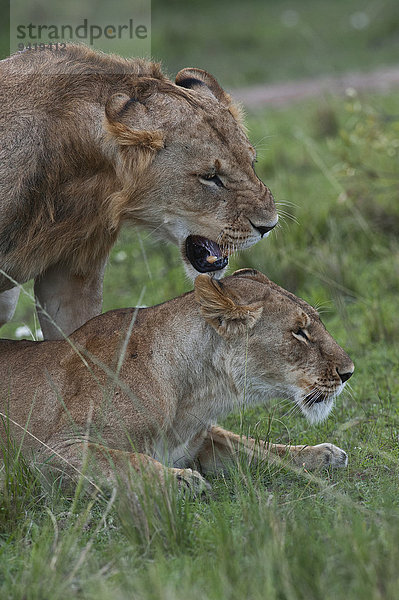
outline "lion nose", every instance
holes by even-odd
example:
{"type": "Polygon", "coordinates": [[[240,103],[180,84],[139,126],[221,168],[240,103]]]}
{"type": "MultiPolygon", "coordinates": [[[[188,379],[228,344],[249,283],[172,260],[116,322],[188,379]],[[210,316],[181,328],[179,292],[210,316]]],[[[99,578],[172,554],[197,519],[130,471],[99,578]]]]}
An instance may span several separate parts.
{"type": "Polygon", "coordinates": [[[260,233],[262,238],[263,238],[264,235],[270,231],[276,226],[277,222],[277,219],[276,222],[270,225],[271,226],[266,226],[256,225],[250,221],[251,225],[260,233]]]}
{"type": "Polygon", "coordinates": [[[343,384],[344,383],[353,375],[354,370],[342,373],[337,369],[338,374],[343,384]]]}

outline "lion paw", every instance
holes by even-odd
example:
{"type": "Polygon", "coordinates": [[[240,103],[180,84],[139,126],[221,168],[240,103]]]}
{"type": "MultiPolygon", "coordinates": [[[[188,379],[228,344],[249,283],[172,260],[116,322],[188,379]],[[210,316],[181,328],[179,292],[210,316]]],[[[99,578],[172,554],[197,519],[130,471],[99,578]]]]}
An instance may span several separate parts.
{"type": "Polygon", "coordinates": [[[329,467],[327,466],[336,467],[346,467],[348,463],[348,456],[345,451],[330,443],[323,443],[318,445],[314,446],[315,451],[317,451],[320,466],[329,467]]]}
{"type": "Polygon", "coordinates": [[[176,477],[180,490],[184,490],[195,496],[199,496],[211,490],[210,484],[196,471],[189,468],[184,469],[176,469],[176,477]]]}

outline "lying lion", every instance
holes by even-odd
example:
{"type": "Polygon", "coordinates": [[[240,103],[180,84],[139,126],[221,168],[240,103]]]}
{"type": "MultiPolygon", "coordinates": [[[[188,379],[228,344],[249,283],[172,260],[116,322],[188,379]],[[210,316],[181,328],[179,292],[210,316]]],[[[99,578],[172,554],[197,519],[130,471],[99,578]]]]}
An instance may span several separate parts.
{"type": "Polygon", "coordinates": [[[101,311],[104,265],[122,224],[127,221],[150,230],[158,238],[178,245],[190,276],[206,272],[223,273],[231,252],[249,247],[265,235],[278,223],[273,197],[254,171],[255,152],[244,131],[237,108],[212,76],[199,69],[184,69],[178,73],[174,83],[163,75],[158,64],[137,59],[129,60],[96,52],[85,47],[68,44],[66,50],[25,51],[0,62],[0,271],[0,308],[0,325],[12,318],[19,292],[17,284],[35,278],[35,296],[44,310],[38,315],[45,339],[59,339],[69,334],[101,311]]]}
{"type": "Polygon", "coordinates": [[[347,466],[347,454],[329,442],[313,446],[290,446],[261,443],[257,449],[254,439],[241,437],[214,425],[218,418],[245,405],[263,404],[272,397],[289,398],[312,423],[325,419],[354,369],[351,360],[324,328],[316,311],[305,302],[281,288],[256,271],[245,268],[220,281],[200,274],[195,281],[195,291],[151,308],[114,310],[92,319],[72,335],[70,340],[39,342],[1,340],[0,387],[1,413],[9,418],[11,434],[22,444],[28,457],[34,452],[59,468],[73,473],[81,470],[85,450],[94,458],[103,478],[111,480],[129,465],[136,470],[153,468],[162,480],[165,469],[180,480],[195,486],[202,481],[201,475],[188,467],[197,463],[204,474],[228,467],[240,448],[253,460],[275,454],[290,457],[295,464],[313,468],[324,466],[347,466]]]}

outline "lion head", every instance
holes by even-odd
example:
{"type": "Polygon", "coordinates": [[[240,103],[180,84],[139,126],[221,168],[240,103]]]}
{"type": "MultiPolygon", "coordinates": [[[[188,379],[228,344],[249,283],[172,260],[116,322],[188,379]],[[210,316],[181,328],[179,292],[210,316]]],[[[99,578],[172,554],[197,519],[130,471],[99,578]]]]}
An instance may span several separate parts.
{"type": "Polygon", "coordinates": [[[145,76],[138,78],[133,92],[113,94],[106,104],[106,129],[117,150],[122,191],[114,195],[114,220],[131,219],[152,230],[157,237],[172,242],[179,247],[188,273],[193,277],[199,273],[212,272],[220,276],[227,265],[229,255],[234,251],[248,248],[270,232],[278,221],[272,194],[255,173],[254,166],[256,154],[241,123],[238,109],[213,77],[204,71],[190,68],[178,72],[175,84],[168,80],[145,76]]]}
{"type": "Polygon", "coordinates": [[[293,400],[310,422],[317,422],[326,418],[332,409],[335,399],[343,390],[346,382],[353,374],[354,366],[349,357],[330,335],[320,320],[317,311],[305,302],[272,282],[264,275],[250,268],[236,271],[231,277],[218,281],[206,275],[199,275],[195,282],[195,293],[202,314],[208,322],[225,341],[222,351],[224,364],[229,366],[230,374],[238,389],[245,389],[245,400],[258,404],[275,396],[293,400]]]}

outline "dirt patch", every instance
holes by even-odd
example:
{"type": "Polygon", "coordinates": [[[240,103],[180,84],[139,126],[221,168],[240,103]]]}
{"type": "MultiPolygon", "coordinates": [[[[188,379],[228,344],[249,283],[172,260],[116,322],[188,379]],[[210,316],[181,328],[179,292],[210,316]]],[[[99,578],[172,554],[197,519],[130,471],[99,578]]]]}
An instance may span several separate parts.
{"type": "Polygon", "coordinates": [[[350,87],[358,91],[372,91],[385,93],[392,89],[399,86],[399,67],[393,67],[380,69],[367,73],[349,73],[334,77],[329,76],[313,79],[308,79],[291,82],[277,83],[269,85],[260,85],[232,90],[232,96],[249,108],[256,108],[264,105],[285,106],[307,98],[331,94],[336,95],[346,93],[350,87]]]}

